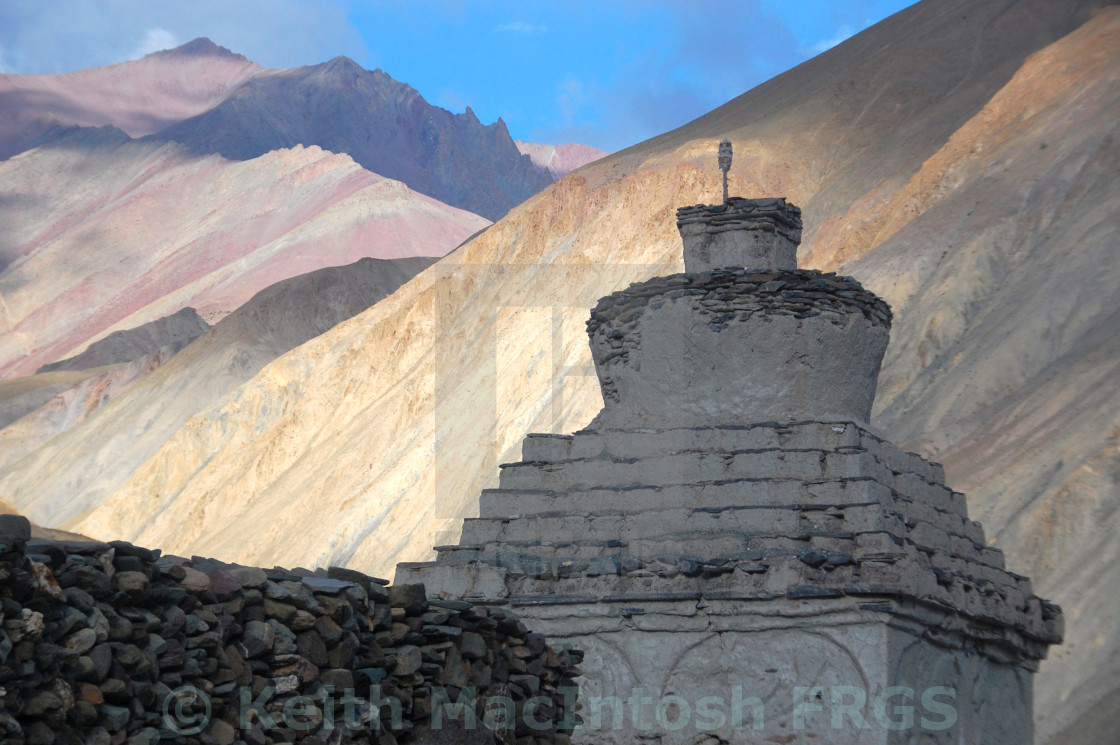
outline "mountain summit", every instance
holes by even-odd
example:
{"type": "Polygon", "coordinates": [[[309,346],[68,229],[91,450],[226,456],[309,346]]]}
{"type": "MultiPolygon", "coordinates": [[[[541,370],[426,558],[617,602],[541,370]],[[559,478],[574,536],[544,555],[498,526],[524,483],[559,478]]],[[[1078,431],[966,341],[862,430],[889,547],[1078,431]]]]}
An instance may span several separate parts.
{"type": "Polygon", "coordinates": [[[148,135],[182,143],[201,156],[216,153],[233,160],[248,160],[277,149],[316,146],[332,152],[348,154],[365,169],[406,184],[417,192],[493,220],[553,182],[554,175],[522,155],[502,120],[484,126],[471,110],[457,115],[428,103],[416,90],[379,70],[368,71],[344,55],[320,64],[285,70],[266,69],[208,39],[199,38],[175,48],[150,54],[139,60],[58,75],[0,75],[0,160],[28,149],[60,127],[114,125],[133,137],[148,135]]]}
{"type": "Polygon", "coordinates": [[[156,136],[184,144],[199,153],[218,153],[230,159],[245,160],[279,148],[315,144],[333,152],[347,153],[366,169],[403,182],[415,190],[493,220],[552,182],[551,176],[536,169],[528,157],[523,157],[501,120],[484,126],[471,111],[458,115],[428,104],[414,88],[399,82],[381,70],[369,71],[342,55],[322,64],[254,76],[214,108],[163,129],[156,136]]]}
{"type": "Polygon", "coordinates": [[[227,48],[217,44],[205,37],[198,37],[186,43],[174,48],[158,51],[144,56],[185,57],[213,56],[226,57],[235,57],[248,62],[247,58],[227,48]]]}

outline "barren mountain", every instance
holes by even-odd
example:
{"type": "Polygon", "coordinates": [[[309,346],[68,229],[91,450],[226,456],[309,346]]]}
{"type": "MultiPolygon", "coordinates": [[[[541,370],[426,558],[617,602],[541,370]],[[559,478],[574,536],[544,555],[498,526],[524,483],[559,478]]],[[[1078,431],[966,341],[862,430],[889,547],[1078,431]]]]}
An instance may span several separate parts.
{"type": "Polygon", "coordinates": [[[266,69],[202,37],[171,50],[154,53],[136,61],[56,75],[0,75],[0,160],[25,151],[69,126],[114,126],[134,137],[158,133],[159,138],[182,142],[198,155],[220,154],[233,160],[249,160],[278,149],[317,146],[332,152],[349,154],[360,166],[449,204],[494,220],[557,178],[603,153],[579,144],[554,146],[523,143],[535,160],[523,157],[501,120],[484,126],[469,107],[460,116],[428,104],[418,92],[379,70],[369,71],[343,56],[322,64],[287,70],[266,69]]]}
{"type": "Polygon", "coordinates": [[[0,376],[26,375],[44,365],[77,353],[112,331],[136,327],[190,306],[212,323],[260,290],[280,280],[326,266],[350,263],[362,257],[440,256],[488,224],[482,217],[447,206],[361,168],[347,156],[331,154],[316,147],[277,151],[246,162],[230,162],[218,156],[194,156],[179,145],[146,139],[133,141],[117,129],[70,129],[43,145],[0,164],[0,291],[4,316],[0,332],[0,376]]]}
{"type": "Polygon", "coordinates": [[[81,370],[136,360],[166,347],[170,348],[172,355],[211,327],[193,309],[188,307],[173,314],[132,329],[117,331],[92,344],[81,354],[43,366],[38,370],[38,374],[59,370],[81,370]]]}
{"type": "Polygon", "coordinates": [[[88,378],[98,375],[105,371],[98,368],[84,370],[51,372],[0,381],[0,428],[5,427],[35,410],[54,397],[72,388],[88,378]]]}
{"type": "MultiPolygon", "coordinates": [[[[435,261],[431,257],[384,260],[365,258],[352,265],[326,268],[280,282],[264,289],[168,361],[163,360],[138,381],[123,381],[121,392],[105,404],[103,398],[123,376],[121,365],[89,378],[0,431],[0,466],[12,476],[40,468],[40,476],[0,493],[38,494],[40,498],[11,500],[35,522],[54,526],[95,506],[119,486],[119,482],[178,431],[195,429],[195,416],[249,380],[271,360],[373,305],[435,261]],[[98,432],[96,443],[85,439],[98,432]]],[[[242,415],[235,414],[229,423],[236,427],[242,415]]]]}
{"type": "Polygon", "coordinates": [[[173,123],[206,111],[223,100],[232,90],[262,70],[258,65],[205,39],[197,39],[176,49],[151,54],[140,60],[56,75],[22,75],[0,74],[0,160],[32,147],[41,137],[59,127],[113,125],[134,137],[153,133],[173,123]]]}
{"type": "Polygon", "coordinates": [[[607,153],[586,145],[575,143],[555,145],[526,142],[519,140],[515,141],[519,152],[529,156],[537,170],[548,172],[555,180],[589,163],[605,157],[607,153]]]}
{"type": "Polygon", "coordinates": [[[231,96],[212,109],[163,129],[157,136],[183,143],[198,153],[219,153],[228,158],[242,160],[256,157],[274,149],[313,144],[333,152],[346,153],[366,169],[406,183],[410,188],[493,220],[502,216],[512,207],[551,183],[552,177],[535,169],[528,158],[522,157],[502,121],[484,126],[469,107],[464,114],[456,115],[427,103],[418,92],[379,70],[368,71],[344,56],[322,64],[289,70],[270,71],[243,83],[231,96]]]}
{"type": "Polygon", "coordinates": [[[172,358],[178,350],[173,346],[164,346],[130,361],[83,370],[48,372],[0,382],[0,396],[6,416],[0,419],[0,472],[41,446],[53,437],[78,425],[96,411],[172,358]]]}
{"type": "MultiPolygon", "coordinates": [[[[925,0],[683,127],[568,175],[377,305],[284,355],[121,467],[101,458],[99,468],[118,471],[112,490],[51,476],[70,457],[86,468],[106,438],[121,432],[116,449],[128,453],[145,418],[122,408],[113,430],[88,420],[9,470],[0,483],[0,496],[34,516],[67,517],[91,509],[67,524],[84,533],[258,564],[347,564],[389,576],[396,561],[426,558],[433,542],[453,540],[460,519],[476,510],[479,489],[497,482],[496,463],[513,460],[524,433],[571,431],[587,424],[601,405],[582,325],[596,299],[633,281],[681,270],[680,245],[673,220],[675,207],[719,198],[715,145],[724,136],[736,142],[731,191],[747,197],[784,195],[803,208],[806,224],[801,265],[848,272],[890,301],[896,315],[873,420],[892,439],[946,464],[949,484],[968,493],[970,510],[1007,554],[1010,569],[1033,576],[1036,592],[1065,606],[1068,635],[1036,679],[1037,743],[1048,745],[1109,742],[1116,728],[1120,642],[1116,530],[1120,529],[1120,322],[1115,240],[1120,224],[1120,8],[1101,0],[925,0]]],[[[124,395],[100,412],[105,416],[124,406],[124,395]]]]}

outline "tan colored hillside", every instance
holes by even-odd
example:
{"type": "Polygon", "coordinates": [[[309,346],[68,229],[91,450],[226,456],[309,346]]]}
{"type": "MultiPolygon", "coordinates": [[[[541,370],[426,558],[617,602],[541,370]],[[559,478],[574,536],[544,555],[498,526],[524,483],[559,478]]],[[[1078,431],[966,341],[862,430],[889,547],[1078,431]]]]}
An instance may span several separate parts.
{"type": "MultiPolygon", "coordinates": [[[[25,475],[16,492],[32,498],[18,500],[21,511],[37,522],[58,525],[96,506],[195,414],[232,392],[277,357],[377,303],[436,260],[427,256],[396,259],[364,259],[344,267],[329,267],[284,280],[261,291],[176,355],[168,346],[133,362],[99,369],[0,431],[0,473],[15,472],[25,475]]],[[[20,380],[0,384],[15,387],[20,380]]]]}
{"type": "MultiPolygon", "coordinates": [[[[735,140],[734,194],[786,196],[803,208],[807,226],[801,264],[850,272],[893,304],[895,320],[874,420],[892,439],[947,463],[950,484],[969,493],[970,508],[1007,554],[1010,569],[1033,576],[1037,592],[1064,605],[1068,639],[1044,667],[1035,687],[1038,743],[1100,743],[1114,730],[1119,658],[1116,542],[1108,540],[1120,507],[1120,390],[1115,237],[1120,229],[1120,124],[1120,8],[1099,2],[927,0],[676,131],[585,167],[555,184],[371,309],[281,357],[243,385],[188,420],[109,494],[84,493],[49,477],[50,464],[69,457],[80,464],[107,433],[91,418],[0,478],[0,497],[26,511],[81,498],[96,507],[65,525],[81,532],[248,563],[322,564],[343,562],[388,577],[397,561],[429,557],[431,543],[457,538],[458,519],[474,511],[479,489],[497,482],[496,463],[512,460],[525,432],[570,431],[587,423],[600,407],[582,324],[596,298],[638,279],[680,270],[680,247],[672,217],[675,207],[716,199],[715,143],[725,135],[735,140]]],[[[142,422],[122,417],[113,447],[128,451],[142,422]]]]}

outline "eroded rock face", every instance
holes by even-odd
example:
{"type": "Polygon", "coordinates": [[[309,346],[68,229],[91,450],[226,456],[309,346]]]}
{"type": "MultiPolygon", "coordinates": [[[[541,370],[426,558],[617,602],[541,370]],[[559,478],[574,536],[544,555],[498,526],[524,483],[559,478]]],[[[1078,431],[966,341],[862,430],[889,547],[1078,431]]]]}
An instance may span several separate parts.
{"type": "Polygon", "coordinates": [[[279,148],[317,144],[332,151],[346,153],[366,169],[408,184],[410,188],[453,206],[493,220],[553,182],[550,173],[537,171],[528,157],[521,155],[502,120],[484,126],[470,108],[458,115],[431,105],[414,89],[379,70],[368,71],[346,57],[338,57],[323,64],[280,71],[248,80],[231,96],[202,114],[176,123],[159,132],[157,137],[181,142],[197,152],[217,152],[230,159],[247,160],[279,148]]]}

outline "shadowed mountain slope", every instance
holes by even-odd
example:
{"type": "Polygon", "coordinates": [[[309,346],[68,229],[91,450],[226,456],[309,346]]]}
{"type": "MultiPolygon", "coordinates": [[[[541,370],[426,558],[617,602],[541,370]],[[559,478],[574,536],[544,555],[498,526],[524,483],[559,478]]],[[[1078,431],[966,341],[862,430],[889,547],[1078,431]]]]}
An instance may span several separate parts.
{"type": "Polygon", "coordinates": [[[724,136],[736,142],[731,192],[748,197],[782,195],[804,208],[806,227],[800,265],[848,272],[892,303],[895,319],[873,420],[891,439],[946,463],[950,485],[968,492],[970,509],[1007,555],[1010,569],[1033,576],[1036,592],[1065,606],[1068,634],[1035,681],[1038,744],[1108,742],[1118,723],[1114,710],[1120,659],[1115,529],[1120,503],[1120,394],[1115,237],[1120,231],[1120,124],[1120,8],[1104,1],[925,0],[692,123],[566,176],[374,307],[280,357],[181,427],[107,493],[49,479],[43,472],[99,443],[111,431],[77,426],[65,446],[16,465],[0,482],[0,499],[68,517],[74,499],[94,508],[70,526],[95,537],[120,537],[182,553],[208,553],[247,563],[347,563],[374,574],[390,574],[396,561],[426,558],[433,543],[450,542],[462,517],[476,511],[479,489],[497,482],[496,463],[519,459],[516,449],[526,432],[565,432],[586,425],[601,405],[582,323],[596,299],[629,283],[682,269],[674,208],[719,198],[715,145],[724,136]]]}
{"type": "Polygon", "coordinates": [[[205,39],[197,39],[175,49],[151,54],[139,60],[55,75],[22,75],[0,74],[0,160],[30,148],[43,136],[60,127],[113,125],[134,137],[153,133],[173,123],[205,111],[223,100],[233,89],[262,70],[258,65],[205,39]]]}
{"type": "Polygon", "coordinates": [[[365,168],[453,206],[495,220],[564,173],[591,160],[598,151],[579,144],[551,146],[526,143],[540,164],[523,156],[501,120],[484,126],[470,108],[458,115],[428,104],[418,92],[379,70],[368,71],[344,56],[322,64],[286,70],[266,69],[202,37],[171,50],[153,53],[140,60],[57,75],[0,75],[0,160],[24,152],[71,126],[114,126],[133,137],[153,134],[186,144],[198,155],[220,154],[234,160],[250,160],[277,149],[318,146],[333,153],[346,153],[365,168]]]}
{"type": "Polygon", "coordinates": [[[228,99],[204,113],[165,128],[157,136],[180,142],[200,153],[218,153],[230,159],[245,160],[278,148],[317,145],[333,152],[346,153],[366,169],[403,182],[416,191],[493,220],[552,182],[552,177],[535,169],[529,158],[523,157],[500,119],[493,125],[483,125],[469,108],[459,116],[427,103],[418,92],[379,70],[368,71],[344,56],[319,65],[268,72],[243,83],[228,99]]]}
{"type": "Polygon", "coordinates": [[[280,280],[326,266],[346,264],[365,256],[381,258],[444,254],[488,224],[482,217],[448,206],[362,168],[347,156],[328,153],[317,147],[280,150],[243,163],[192,155],[179,145],[148,139],[133,141],[117,129],[70,129],[44,145],[0,163],[0,292],[0,377],[20,376],[75,353],[114,331],[136,327],[190,306],[209,322],[222,317],[260,290],[280,280]]]}
{"type": "Polygon", "coordinates": [[[92,344],[81,354],[43,366],[38,370],[38,374],[61,370],[80,370],[132,361],[157,351],[163,347],[170,347],[173,354],[211,327],[193,309],[188,307],[173,314],[132,329],[117,331],[92,344]]]}

